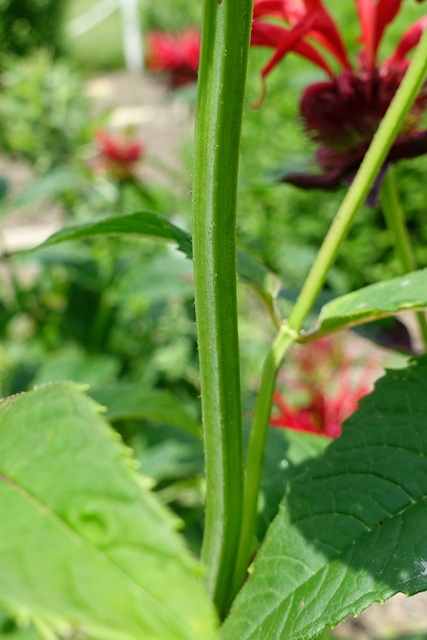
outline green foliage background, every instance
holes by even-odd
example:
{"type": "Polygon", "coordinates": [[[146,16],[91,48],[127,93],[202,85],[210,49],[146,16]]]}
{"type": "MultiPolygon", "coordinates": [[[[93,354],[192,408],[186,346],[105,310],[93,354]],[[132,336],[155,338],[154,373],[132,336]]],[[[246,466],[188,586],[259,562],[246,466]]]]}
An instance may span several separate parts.
{"type": "Polygon", "coordinates": [[[67,0],[0,0],[0,40],[2,44],[2,53],[6,52],[21,55],[25,55],[40,47],[48,47],[55,56],[63,50],[62,16],[67,0]]]}

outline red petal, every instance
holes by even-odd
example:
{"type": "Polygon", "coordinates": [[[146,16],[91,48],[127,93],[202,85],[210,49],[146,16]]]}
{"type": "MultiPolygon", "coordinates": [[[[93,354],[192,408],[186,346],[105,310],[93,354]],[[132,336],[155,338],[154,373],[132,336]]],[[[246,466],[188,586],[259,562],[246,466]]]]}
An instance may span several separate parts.
{"type": "Polygon", "coordinates": [[[253,23],[251,35],[251,46],[267,46],[275,48],[279,46],[283,38],[283,31],[288,31],[277,25],[259,21],[253,23]]]}
{"type": "Polygon", "coordinates": [[[154,71],[174,70],[182,66],[189,66],[193,71],[197,71],[200,46],[200,35],[195,29],[190,29],[178,35],[154,31],[147,33],[147,45],[148,53],[147,58],[148,66],[154,71]]]}
{"type": "Polygon", "coordinates": [[[378,0],[376,4],[371,0],[356,0],[357,7],[361,29],[361,40],[364,45],[365,62],[370,69],[374,69],[376,65],[376,60],[378,48],[386,28],[394,19],[400,10],[402,4],[402,0],[378,0]]]}
{"type": "MultiPolygon", "coordinates": [[[[301,21],[291,30],[282,30],[283,36],[282,40],[275,54],[263,71],[264,76],[268,74],[286,55],[290,51],[297,51],[298,46],[304,43],[300,42],[307,36],[311,37],[319,42],[333,54],[345,69],[351,68],[344,50],[343,54],[335,49],[335,46],[331,44],[331,40],[327,34],[328,30],[322,25],[318,23],[315,17],[312,16],[301,21]]],[[[324,60],[323,68],[325,68],[326,61],[324,60]]],[[[310,55],[309,59],[313,59],[310,55]]]]}
{"type": "Polygon", "coordinates": [[[254,6],[254,12],[253,14],[254,18],[265,15],[274,15],[283,19],[293,25],[305,15],[305,10],[304,5],[302,2],[294,0],[256,0],[254,6]]]}
{"type": "MultiPolygon", "coordinates": [[[[276,25],[270,24],[259,21],[254,22],[251,38],[251,46],[268,46],[278,48],[283,41],[284,37],[290,31],[276,25]]],[[[314,47],[307,43],[300,41],[291,48],[292,51],[304,58],[312,62],[325,71],[331,78],[334,74],[326,60],[314,47]]],[[[262,74],[264,78],[272,67],[270,67],[270,63],[263,69],[262,74]]]]}
{"type": "Polygon", "coordinates": [[[314,23],[311,28],[312,30],[308,35],[315,39],[329,50],[336,58],[345,70],[351,68],[348,58],[346,49],[336,24],[320,0],[305,0],[306,10],[306,17],[314,16],[314,23]]]}
{"type": "Polygon", "coordinates": [[[364,46],[365,63],[371,69],[375,67],[375,48],[374,41],[376,17],[376,9],[373,0],[356,0],[357,9],[361,28],[361,41],[364,46]]]}
{"type": "Polygon", "coordinates": [[[402,4],[402,0],[378,0],[376,14],[377,12],[375,30],[375,56],[377,51],[386,27],[392,22],[400,10],[402,4]]]}
{"type": "Polygon", "coordinates": [[[262,75],[265,77],[285,56],[288,52],[294,50],[297,44],[306,36],[310,29],[311,24],[307,24],[307,20],[302,20],[299,24],[290,30],[284,29],[281,30],[282,36],[280,43],[278,43],[276,52],[275,53],[268,64],[263,68],[262,75]]]}
{"type": "MultiPolygon", "coordinates": [[[[331,53],[345,70],[350,68],[347,54],[339,32],[333,20],[322,4],[321,0],[305,0],[305,6],[300,2],[293,0],[259,0],[255,3],[254,14],[255,18],[253,26],[254,31],[260,23],[260,17],[268,16],[281,17],[294,28],[282,30],[282,40],[276,44],[277,51],[263,71],[264,76],[268,74],[289,51],[296,50],[297,45],[307,37],[314,39],[331,53]]],[[[325,68],[326,62],[323,58],[322,68],[325,68]]],[[[308,57],[313,60],[313,52],[308,57]]],[[[318,55],[316,65],[320,62],[318,55]]]]}
{"type": "Polygon", "coordinates": [[[424,16],[413,24],[405,33],[401,39],[394,53],[384,64],[386,66],[403,60],[408,52],[412,50],[418,43],[424,30],[427,26],[427,16],[424,16]]]}

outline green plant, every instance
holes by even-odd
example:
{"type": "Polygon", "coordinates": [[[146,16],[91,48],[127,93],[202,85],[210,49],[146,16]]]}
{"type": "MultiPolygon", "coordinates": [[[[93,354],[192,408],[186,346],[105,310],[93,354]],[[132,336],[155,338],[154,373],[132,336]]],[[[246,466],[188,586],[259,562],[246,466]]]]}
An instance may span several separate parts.
{"type": "Polygon", "coordinates": [[[200,24],[201,16],[201,4],[198,2],[184,2],[181,0],[174,2],[170,0],[160,3],[150,0],[144,4],[142,15],[143,23],[150,29],[160,29],[166,31],[181,30],[195,24],[200,24]]]}
{"type": "MultiPolygon", "coordinates": [[[[257,290],[277,331],[264,362],[246,453],[244,457],[237,312],[236,218],[239,145],[252,13],[251,1],[205,0],[195,147],[193,238],[159,214],[144,211],[65,229],[45,241],[44,249],[66,241],[109,235],[140,235],[174,243],[194,264],[206,480],[206,512],[201,565],[193,559],[175,530],[177,524],[137,474],[130,454],[112,434],[97,405],[74,384],[46,385],[0,404],[0,491],[4,516],[0,539],[0,558],[4,571],[0,580],[0,603],[19,620],[31,620],[40,637],[49,640],[59,635],[121,640],[145,638],[179,640],[273,638],[309,639],[346,616],[401,591],[410,594],[427,589],[427,551],[424,533],[426,512],[426,355],[414,358],[404,368],[387,372],[344,426],[343,434],[325,449],[305,434],[269,438],[270,409],[277,371],[294,343],[312,341],[321,336],[408,310],[427,308],[426,269],[362,288],[324,304],[315,324],[304,327],[357,212],[367,196],[427,75],[427,29],[421,38],[411,64],[374,137],[287,319],[282,319],[276,300],[280,288],[268,272],[242,254],[238,264],[239,275],[257,290]],[[257,538],[257,506],[263,477],[278,471],[262,464],[269,446],[285,460],[292,445],[299,451],[280,504],[275,499],[272,511],[277,514],[261,543],[257,538]]],[[[131,407],[151,400],[137,397],[136,387],[100,396],[110,412],[120,398],[131,407]]],[[[199,424],[172,407],[168,420],[198,438],[199,424]]],[[[320,3],[316,3],[321,20],[316,30],[329,26],[320,3]]],[[[389,216],[400,223],[398,207],[389,205],[389,216]]],[[[383,197],[392,198],[386,183],[383,197]]]]}
{"type": "Polygon", "coordinates": [[[0,36],[2,43],[3,52],[24,56],[36,49],[43,47],[49,48],[52,54],[56,55],[62,51],[62,29],[63,15],[65,4],[65,0],[3,0],[0,6],[1,10],[0,19],[0,36]]]}
{"type": "MultiPolygon", "coordinates": [[[[268,92],[261,109],[251,108],[259,99],[261,90],[259,72],[271,55],[270,50],[258,47],[251,51],[245,113],[243,125],[238,211],[238,244],[256,257],[291,285],[300,287],[307,274],[318,246],[319,238],[324,236],[345,193],[345,188],[329,192],[319,190],[315,193],[295,188],[279,181],[285,173],[300,171],[314,171],[313,158],[315,146],[303,133],[303,125],[298,109],[298,97],[308,84],[322,81],[325,75],[296,55],[277,66],[268,78],[268,92]]],[[[326,286],[335,294],[341,294],[399,273],[399,268],[390,244],[390,239],[380,206],[373,208],[362,206],[353,224],[345,245],[328,277],[326,286]]],[[[425,264],[425,250],[426,240],[422,212],[426,206],[425,193],[416,186],[426,171],[426,155],[413,160],[401,161],[396,170],[402,204],[407,217],[415,253],[420,264],[425,264]]],[[[389,27],[380,52],[382,59],[391,54],[396,42],[411,22],[422,16],[423,5],[408,1],[402,3],[401,10],[395,21],[389,27]]],[[[342,29],[346,44],[351,50],[352,60],[356,60],[357,24],[353,2],[341,3],[327,2],[342,29]]]]}
{"type": "Polygon", "coordinates": [[[39,50],[25,59],[14,56],[5,57],[3,61],[2,88],[2,99],[0,105],[0,141],[3,151],[28,160],[38,173],[44,173],[56,166],[71,161],[81,146],[91,140],[95,124],[88,112],[89,104],[88,99],[84,96],[82,79],[76,71],[72,69],[66,60],[53,61],[47,50],[39,50]]]}

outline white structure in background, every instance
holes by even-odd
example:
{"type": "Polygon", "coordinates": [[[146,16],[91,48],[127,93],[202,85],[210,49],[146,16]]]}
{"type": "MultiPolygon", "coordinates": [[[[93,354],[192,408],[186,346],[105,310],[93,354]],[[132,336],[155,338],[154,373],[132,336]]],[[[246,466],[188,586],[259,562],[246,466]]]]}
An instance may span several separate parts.
{"type": "Polygon", "coordinates": [[[126,66],[128,70],[138,73],[142,71],[144,65],[143,44],[142,32],[140,24],[138,5],[138,0],[99,0],[96,4],[91,7],[81,15],[73,19],[68,25],[68,30],[71,36],[78,37],[90,31],[106,19],[116,11],[120,10],[122,19],[123,47],[126,66]]]}

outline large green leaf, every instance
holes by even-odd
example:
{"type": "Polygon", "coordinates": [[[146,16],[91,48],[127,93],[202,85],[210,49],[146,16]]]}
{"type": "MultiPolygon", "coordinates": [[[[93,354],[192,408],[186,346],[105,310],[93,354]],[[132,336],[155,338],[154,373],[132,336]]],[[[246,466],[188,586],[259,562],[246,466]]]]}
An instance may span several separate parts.
{"type": "Polygon", "coordinates": [[[279,505],[283,497],[287,483],[300,473],[301,473],[306,463],[321,454],[331,441],[331,439],[317,434],[302,432],[286,428],[271,428],[269,431],[264,459],[264,465],[261,483],[257,532],[259,540],[263,538],[268,527],[278,512],[279,505]]]}
{"type": "Polygon", "coordinates": [[[62,242],[108,235],[134,235],[151,237],[177,243],[180,250],[189,257],[193,254],[189,234],[173,224],[166,218],[154,212],[148,211],[143,211],[130,214],[112,217],[95,222],[63,229],[53,234],[44,242],[35,249],[39,249],[55,245],[62,242]]]}
{"type": "MultiPolygon", "coordinates": [[[[112,217],[92,223],[63,229],[53,234],[45,241],[35,248],[19,252],[17,255],[30,253],[36,250],[53,246],[63,242],[109,235],[132,235],[149,237],[177,243],[179,250],[185,254],[188,258],[192,258],[192,247],[190,234],[173,224],[166,217],[151,211],[143,211],[130,214],[112,217]]],[[[277,325],[280,321],[276,304],[276,299],[280,289],[280,283],[275,275],[246,253],[239,251],[238,256],[238,272],[241,279],[254,288],[277,325]]]]}
{"type": "Polygon", "coordinates": [[[312,331],[306,333],[304,337],[315,339],[330,332],[369,322],[404,311],[427,308],[427,268],[403,276],[371,285],[333,300],[325,305],[321,311],[318,323],[312,331]]]}
{"type": "Polygon", "coordinates": [[[146,419],[168,424],[178,427],[199,438],[201,434],[201,424],[176,399],[172,394],[165,390],[152,389],[148,390],[143,388],[138,383],[120,383],[91,389],[89,393],[97,402],[107,407],[107,418],[112,421],[117,421],[129,419],[146,419]]]}
{"type": "Polygon", "coordinates": [[[22,618],[32,617],[58,629],[80,629],[92,638],[103,640],[198,640],[212,637],[214,618],[211,607],[202,589],[199,566],[191,558],[175,530],[177,522],[146,489],[130,455],[99,413],[99,406],[80,392],[75,385],[64,383],[43,387],[35,391],[6,399],[0,405],[0,502],[1,506],[0,535],[0,604],[5,610],[22,618]]]}
{"type": "Polygon", "coordinates": [[[399,591],[409,595],[427,589],[427,432],[427,357],[412,360],[408,369],[390,371],[377,384],[374,392],[361,401],[360,408],[344,425],[343,434],[299,476],[290,485],[285,499],[254,564],[252,575],[238,597],[223,630],[224,640],[308,639],[314,636],[326,625],[334,625],[348,614],[356,615],[375,601],[381,602],[399,591]]]}

